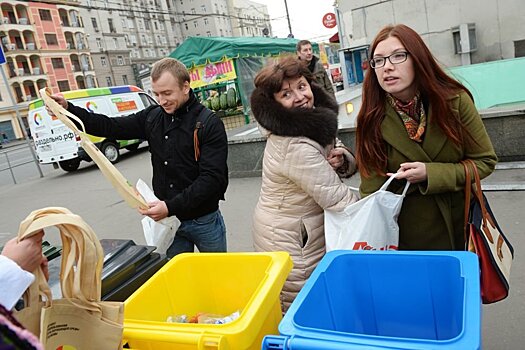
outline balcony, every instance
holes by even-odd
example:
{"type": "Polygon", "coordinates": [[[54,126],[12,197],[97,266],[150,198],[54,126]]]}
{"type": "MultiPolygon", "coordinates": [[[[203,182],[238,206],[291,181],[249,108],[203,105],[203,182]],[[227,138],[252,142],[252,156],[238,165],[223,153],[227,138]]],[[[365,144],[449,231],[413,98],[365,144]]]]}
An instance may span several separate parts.
{"type": "Polygon", "coordinates": [[[35,43],[28,43],[26,44],[27,50],[31,50],[31,51],[36,49],[36,47],[35,43]]]}
{"type": "Polygon", "coordinates": [[[18,23],[18,24],[23,25],[28,25],[29,23],[28,18],[19,18],[18,23]]]}

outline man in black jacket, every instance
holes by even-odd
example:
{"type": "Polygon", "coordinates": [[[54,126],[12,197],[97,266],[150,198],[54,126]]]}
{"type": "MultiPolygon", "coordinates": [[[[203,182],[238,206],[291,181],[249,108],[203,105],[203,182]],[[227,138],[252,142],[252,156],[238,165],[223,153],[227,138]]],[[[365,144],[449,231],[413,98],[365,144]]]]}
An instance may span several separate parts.
{"type": "Polygon", "coordinates": [[[153,169],[152,185],[155,194],[160,200],[149,204],[149,210],[139,210],[141,214],[146,215],[157,221],[174,214],[181,222],[173,243],[168,249],[167,254],[170,258],[182,252],[193,252],[195,244],[200,252],[225,252],[227,248],[226,241],[226,231],[223,218],[219,210],[219,200],[223,200],[228,183],[227,155],[228,151],[227,137],[222,121],[207,109],[198,101],[190,87],[190,78],[185,66],[174,58],[164,58],[154,64],[151,74],[152,90],[159,104],[147,108],[137,113],[123,117],[113,118],[100,114],[93,114],[82,108],[74,106],[59,95],[52,96],[55,100],[82,120],[88,133],[98,136],[120,139],[144,139],[148,141],[153,169]]]}
{"type": "Polygon", "coordinates": [[[317,57],[313,53],[312,45],[310,41],[306,40],[301,40],[296,44],[296,48],[297,54],[299,59],[303,61],[307,64],[310,71],[315,76],[316,82],[335,98],[334,91],[332,84],[325,69],[317,57]]]}

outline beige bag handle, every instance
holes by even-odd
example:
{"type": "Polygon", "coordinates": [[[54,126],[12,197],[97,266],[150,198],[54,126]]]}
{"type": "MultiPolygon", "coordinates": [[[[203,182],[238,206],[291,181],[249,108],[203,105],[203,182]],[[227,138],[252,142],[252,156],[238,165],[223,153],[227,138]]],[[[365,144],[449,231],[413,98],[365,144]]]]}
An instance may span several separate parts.
{"type": "Polygon", "coordinates": [[[148,209],[149,207],[145,200],[138,192],[104,155],[100,151],[90,140],[85,132],[78,129],[72,120],[78,122],[84,131],[85,129],[84,125],[80,119],[65,109],[51,97],[51,90],[48,88],[42,88],[39,92],[44,103],[61,122],[74,131],[79,134],[81,141],[81,145],[91,158],[97,165],[103,174],[126,202],[133,208],[137,208],[148,209]]]}
{"type": "MultiPolygon", "coordinates": [[[[56,207],[50,207],[34,211],[20,224],[19,233],[19,239],[24,239],[46,228],[54,226],[59,229],[62,241],[62,259],[60,281],[63,298],[67,299],[78,307],[97,313],[102,314],[101,306],[97,303],[101,301],[101,277],[103,262],[103,250],[94,232],[89,225],[77,215],[64,208],[56,207]]],[[[47,301],[48,306],[52,305],[52,300],[50,296],[47,301]]]]}

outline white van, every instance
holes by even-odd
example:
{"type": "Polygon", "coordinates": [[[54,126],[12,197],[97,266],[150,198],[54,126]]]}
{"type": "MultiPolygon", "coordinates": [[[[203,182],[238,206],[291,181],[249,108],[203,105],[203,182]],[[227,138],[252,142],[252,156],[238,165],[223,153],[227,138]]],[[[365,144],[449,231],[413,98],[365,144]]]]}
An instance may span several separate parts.
{"type": "MultiPolygon", "coordinates": [[[[43,164],[56,163],[65,171],[73,171],[78,170],[81,160],[92,161],[80,146],[80,138],[55,117],[48,114],[42,100],[38,99],[29,104],[28,120],[30,129],[34,142],[39,162],[43,164]]],[[[157,102],[152,97],[136,86],[116,86],[118,87],[97,88],[69,91],[62,93],[65,98],[77,106],[85,108],[90,112],[104,114],[111,117],[118,117],[137,112],[157,102]]],[[[143,140],[118,140],[93,136],[89,135],[91,139],[103,153],[112,163],[116,163],[120,158],[119,149],[124,148],[135,151],[143,140]]]]}

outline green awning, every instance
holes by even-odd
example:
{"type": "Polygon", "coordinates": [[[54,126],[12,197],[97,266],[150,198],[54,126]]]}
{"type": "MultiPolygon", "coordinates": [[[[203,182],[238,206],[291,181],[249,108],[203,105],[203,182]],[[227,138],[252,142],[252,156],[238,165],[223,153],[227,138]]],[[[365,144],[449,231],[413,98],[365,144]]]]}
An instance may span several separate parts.
{"type": "MultiPolygon", "coordinates": [[[[273,56],[278,55],[283,52],[288,52],[295,53],[298,40],[290,38],[246,37],[189,37],[176,49],[171,53],[169,57],[176,58],[185,64],[187,68],[204,64],[218,62],[227,59],[243,57],[260,56],[273,56]]],[[[318,52],[318,45],[313,43],[313,49],[318,52]]]]}

